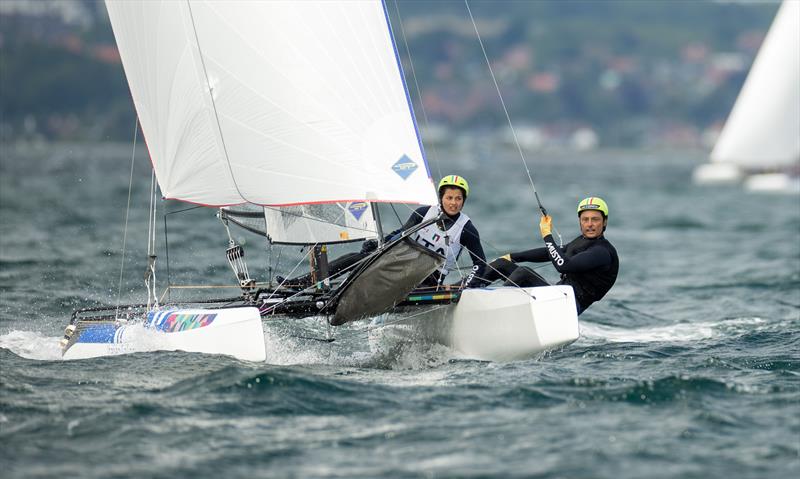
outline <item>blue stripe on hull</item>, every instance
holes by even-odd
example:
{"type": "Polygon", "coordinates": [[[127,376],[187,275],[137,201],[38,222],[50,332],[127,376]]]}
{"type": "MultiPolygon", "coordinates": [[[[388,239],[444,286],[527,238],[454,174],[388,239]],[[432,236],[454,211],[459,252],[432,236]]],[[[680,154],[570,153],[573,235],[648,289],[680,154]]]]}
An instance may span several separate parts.
{"type": "Polygon", "coordinates": [[[110,324],[106,324],[102,325],[98,325],[88,327],[80,331],[80,334],[76,342],[83,343],[116,343],[115,339],[118,329],[121,329],[121,326],[110,324]]]}

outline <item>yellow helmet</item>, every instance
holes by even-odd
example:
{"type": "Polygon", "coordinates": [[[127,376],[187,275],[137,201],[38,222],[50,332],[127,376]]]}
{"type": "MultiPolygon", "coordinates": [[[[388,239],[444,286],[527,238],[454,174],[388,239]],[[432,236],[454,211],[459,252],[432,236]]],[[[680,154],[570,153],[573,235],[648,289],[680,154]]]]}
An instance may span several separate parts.
{"type": "Polygon", "coordinates": [[[598,197],[587,197],[581,201],[578,205],[577,210],[578,215],[580,216],[581,212],[589,210],[599,210],[603,214],[604,218],[607,218],[609,212],[608,207],[605,201],[598,197]]]}
{"type": "Polygon", "coordinates": [[[460,176],[456,175],[447,175],[440,180],[438,187],[438,191],[440,198],[442,193],[442,189],[445,187],[457,187],[463,190],[464,194],[464,199],[466,199],[469,194],[469,187],[468,183],[466,179],[460,176]]]}

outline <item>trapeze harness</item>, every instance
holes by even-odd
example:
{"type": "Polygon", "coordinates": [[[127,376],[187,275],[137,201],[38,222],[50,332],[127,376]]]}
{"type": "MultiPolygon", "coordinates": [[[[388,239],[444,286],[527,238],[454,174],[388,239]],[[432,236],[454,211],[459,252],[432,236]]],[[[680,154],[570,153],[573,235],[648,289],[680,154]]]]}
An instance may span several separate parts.
{"type": "MultiPolygon", "coordinates": [[[[457,267],[457,260],[462,250],[462,246],[460,242],[462,232],[465,226],[471,220],[463,211],[448,230],[441,230],[436,222],[416,232],[412,237],[413,240],[425,247],[444,256],[446,260],[445,263],[439,271],[442,277],[446,276],[449,271],[457,267]]],[[[430,207],[421,221],[424,222],[438,217],[440,213],[440,207],[430,207]]]]}

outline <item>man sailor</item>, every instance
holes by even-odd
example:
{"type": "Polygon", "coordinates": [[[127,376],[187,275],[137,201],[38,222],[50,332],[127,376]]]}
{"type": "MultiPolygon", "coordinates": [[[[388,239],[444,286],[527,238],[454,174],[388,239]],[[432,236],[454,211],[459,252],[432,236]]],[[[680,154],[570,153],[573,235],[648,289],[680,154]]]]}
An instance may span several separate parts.
{"type": "Polygon", "coordinates": [[[556,284],[573,286],[579,314],[586,310],[591,304],[599,300],[611,289],[617,277],[619,266],[618,256],[614,246],[603,236],[607,226],[609,209],[605,201],[598,197],[587,197],[578,204],[577,210],[581,235],[562,248],[557,245],[551,233],[552,218],[548,215],[543,215],[540,221],[540,230],[545,246],[502,256],[490,264],[486,279],[492,281],[501,278],[505,279],[504,285],[526,287],[548,285],[547,281],[528,267],[518,265],[519,262],[550,262],[561,275],[561,280],[556,284]]]}
{"type": "MultiPolygon", "coordinates": [[[[471,271],[460,283],[465,287],[479,287],[486,284],[483,278],[486,265],[485,254],[481,244],[479,233],[468,216],[461,211],[469,194],[469,186],[467,180],[457,175],[448,175],[441,179],[438,185],[439,206],[424,206],[416,209],[402,227],[386,236],[388,240],[421,223],[438,217],[443,212],[442,219],[416,232],[410,239],[447,258],[443,267],[426,278],[420,285],[432,287],[440,285],[448,274],[457,267],[456,261],[465,248],[469,254],[473,265],[471,271]]],[[[344,270],[369,255],[378,245],[373,239],[365,242],[360,252],[347,254],[330,262],[328,266],[329,274],[333,275],[344,270]]],[[[277,276],[279,283],[289,286],[308,287],[312,281],[310,275],[305,275],[287,281],[277,276]]]]}

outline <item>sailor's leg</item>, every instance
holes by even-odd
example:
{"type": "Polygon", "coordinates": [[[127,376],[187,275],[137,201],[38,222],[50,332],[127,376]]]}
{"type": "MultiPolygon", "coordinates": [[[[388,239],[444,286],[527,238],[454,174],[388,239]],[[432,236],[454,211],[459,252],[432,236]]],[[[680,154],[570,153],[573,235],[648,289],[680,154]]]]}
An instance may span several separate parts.
{"type": "Polygon", "coordinates": [[[534,287],[537,286],[548,286],[549,284],[544,278],[530,268],[522,266],[514,270],[510,275],[508,280],[504,284],[504,286],[534,287]]]}
{"type": "Polygon", "coordinates": [[[490,283],[499,279],[504,281],[511,276],[512,273],[520,267],[515,263],[502,258],[499,258],[488,264],[483,278],[490,283]]]}

